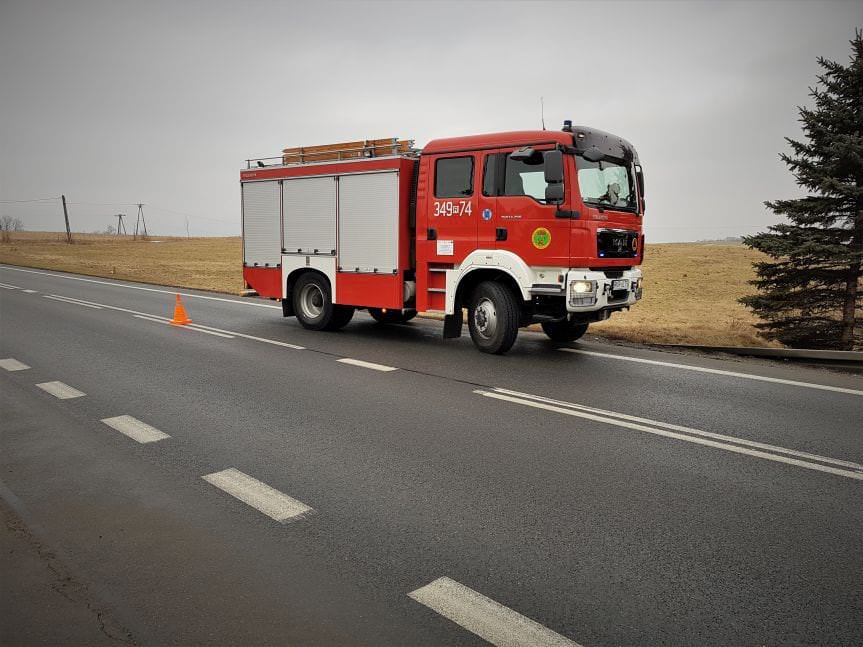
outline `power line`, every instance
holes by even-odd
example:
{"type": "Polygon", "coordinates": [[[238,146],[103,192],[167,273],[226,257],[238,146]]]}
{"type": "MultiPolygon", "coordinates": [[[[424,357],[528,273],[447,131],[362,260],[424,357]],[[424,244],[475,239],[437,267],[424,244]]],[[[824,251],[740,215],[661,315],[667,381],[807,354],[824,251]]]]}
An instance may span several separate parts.
{"type": "Polygon", "coordinates": [[[0,203],[6,204],[19,203],[25,203],[40,202],[60,200],[60,196],[55,197],[21,200],[0,200],[0,203]]]}
{"type": "Polygon", "coordinates": [[[234,224],[234,221],[230,221],[202,216],[159,207],[148,203],[149,208],[154,210],[188,217],[196,219],[200,219],[230,224],[234,224]]]}

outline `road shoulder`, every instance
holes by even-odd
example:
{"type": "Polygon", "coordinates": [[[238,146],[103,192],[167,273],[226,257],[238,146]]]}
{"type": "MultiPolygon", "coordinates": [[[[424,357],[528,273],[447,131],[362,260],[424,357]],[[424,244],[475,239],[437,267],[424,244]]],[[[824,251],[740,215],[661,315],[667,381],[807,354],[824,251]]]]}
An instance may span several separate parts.
{"type": "Polygon", "coordinates": [[[75,578],[59,555],[36,536],[24,520],[6,499],[6,492],[0,492],[5,496],[0,497],[0,550],[3,556],[0,562],[0,578],[3,582],[3,594],[0,599],[0,641],[5,645],[87,645],[95,647],[136,644],[128,631],[112,619],[94,599],[86,586],[75,578]]]}

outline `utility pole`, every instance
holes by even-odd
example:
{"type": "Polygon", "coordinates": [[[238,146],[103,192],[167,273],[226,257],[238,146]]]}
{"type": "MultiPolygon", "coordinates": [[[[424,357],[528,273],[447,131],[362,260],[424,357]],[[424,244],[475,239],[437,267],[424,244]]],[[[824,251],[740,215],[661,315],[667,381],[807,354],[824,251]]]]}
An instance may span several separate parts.
{"type": "Polygon", "coordinates": [[[119,236],[122,228],[123,235],[127,235],[127,233],[124,222],[125,214],[117,214],[118,219],[118,223],[116,233],[119,236]]]}
{"type": "Polygon", "coordinates": [[[147,239],[148,235],[143,210],[143,203],[137,203],[138,211],[135,230],[135,238],[137,238],[139,229],[140,224],[143,232],[142,237],[147,239]]]}
{"type": "Polygon", "coordinates": [[[66,201],[65,195],[60,196],[62,199],[67,237],[67,243],[70,244],[72,243],[72,236],[71,232],[66,201]]]}

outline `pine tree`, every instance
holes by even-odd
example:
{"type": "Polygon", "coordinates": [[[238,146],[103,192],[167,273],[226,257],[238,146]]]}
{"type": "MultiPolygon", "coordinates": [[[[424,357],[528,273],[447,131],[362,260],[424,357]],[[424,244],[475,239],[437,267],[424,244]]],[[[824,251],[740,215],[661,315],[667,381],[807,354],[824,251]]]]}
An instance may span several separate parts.
{"type": "Polygon", "coordinates": [[[801,142],[786,138],[792,153],[780,155],[800,185],[809,193],[807,197],[766,202],[766,206],[790,222],[769,227],[768,231],[744,238],[745,244],[768,255],[773,260],[754,263],[757,278],[751,282],[760,293],[740,299],[764,320],[757,325],[765,337],[796,347],[850,350],[863,346],[863,323],[860,319],[863,294],[860,283],[863,254],[863,31],[856,30],[848,67],[823,58],[817,60],[824,72],[817,76],[818,87],[809,89],[815,108],[797,107],[806,141],[801,142]]]}

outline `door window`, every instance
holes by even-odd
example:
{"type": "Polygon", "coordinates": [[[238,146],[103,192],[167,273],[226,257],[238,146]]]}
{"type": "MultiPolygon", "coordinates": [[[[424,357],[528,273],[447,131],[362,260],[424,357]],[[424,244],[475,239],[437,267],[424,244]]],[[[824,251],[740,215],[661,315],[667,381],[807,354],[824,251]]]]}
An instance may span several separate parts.
{"type": "Polygon", "coordinates": [[[473,157],[438,158],[435,165],[435,198],[462,198],[471,196],[473,192],[473,157]]]}
{"type": "Polygon", "coordinates": [[[545,167],[544,156],[540,154],[529,160],[512,160],[508,153],[496,153],[486,156],[483,180],[483,194],[487,196],[524,196],[531,197],[541,203],[545,203],[545,191],[547,184],[545,180],[545,167]]]}

